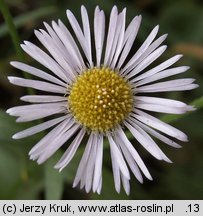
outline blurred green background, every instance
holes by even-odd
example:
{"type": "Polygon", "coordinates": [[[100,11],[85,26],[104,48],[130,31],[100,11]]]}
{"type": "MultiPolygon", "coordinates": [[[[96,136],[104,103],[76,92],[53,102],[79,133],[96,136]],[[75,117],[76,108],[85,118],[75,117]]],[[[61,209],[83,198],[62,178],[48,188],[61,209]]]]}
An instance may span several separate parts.
{"type": "MultiPolygon", "coordinates": [[[[22,104],[18,98],[26,94],[26,89],[8,84],[7,75],[13,75],[24,76],[21,72],[16,70],[9,65],[10,60],[19,60],[17,56],[6,25],[2,16],[0,16],[0,42],[1,46],[0,51],[0,199],[203,199],[203,113],[201,108],[203,105],[203,25],[203,1],[199,0],[128,0],[124,1],[102,0],[101,1],[91,0],[84,1],[78,0],[37,0],[33,1],[27,0],[7,0],[6,2],[9,7],[19,34],[20,41],[29,40],[40,46],[33,33],[34,29],[43,28],[43,21],[50,22],[59,18],[66,24],[68,24],[65,11],[67,8],[71,9],[78,19],[80,19],[80,7],[82,3],[87,7],[91,21],[92,19],[95,6],[99,5],[105,12],[107,18],[114,3],[121,9],[127,6],[127,24],[135,15],[142,14],[143,18],[140,30],[134,46],[135,50],[141,44],[154,26],[160,23],[160,30],[159,34],[170,33],[166,41],[168,47],[167,52],[155,62],[157,64],[176,54],[182,53],[185,56],[175,65],[188,65],[192,67],[187,73],[180,76],[194,77],[200,86],[198,89],[188,92],[176,92],[164,94],[164,96],[196,104],[197,110],[184,116],[179,117],[158,115],[164,120],[169,122],[188,134],[189,138],[189,143],[182,143],[183,149],[173,149],[161,143],[159,145],[174,163],[170,164],[158,161],[152,157],[136,143],[134,143],[136,147],[149,169],[154,179],[155,180],[151,182],[145,179],[144,184],[139,184],[132,175],[130,196],[126,196],[123,189],[119,195],[115,192],[111,167],[109,149],[104,149],[103,184],[102,192],[100,196],[92,193],[87,194],[80,190],[72,188],[72,184],[80,158],[84,148],[80,148],[70,165],[60,173],[52,167],[62,154],[64,150],[59,151],[50,159],[44,164],[39,166],[34,162],[29,160],[28,153],[31,148],[44,134],[41,134],[20,140],[12,140],[11,136],[18,131],[25,129],[33,123],[20,123],[22,124],[15,123],[15,118],[9,117],[5,112],[6,108],[22,104]]],[[[27,56],[25,56],[25,61],[35,65],[35,62],[27,56]]]]}

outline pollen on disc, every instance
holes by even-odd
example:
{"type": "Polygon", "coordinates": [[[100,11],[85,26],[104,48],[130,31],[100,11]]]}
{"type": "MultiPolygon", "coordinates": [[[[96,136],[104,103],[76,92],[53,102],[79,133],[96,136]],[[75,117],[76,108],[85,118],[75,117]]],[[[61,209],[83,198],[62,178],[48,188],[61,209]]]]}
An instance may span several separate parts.
{"type": "Polygon", "coordinates": [[[133,101],[131,88],[128,82],[116,72],[108,68],[93,68],[86,71],[79,75],[73,84],[72,84],[68,98],[68,105],[70,110],[77,121],[82,125],[93,131],[105,132],[112,129],[122,122],[128,115],[132,110],[133,101]]]}

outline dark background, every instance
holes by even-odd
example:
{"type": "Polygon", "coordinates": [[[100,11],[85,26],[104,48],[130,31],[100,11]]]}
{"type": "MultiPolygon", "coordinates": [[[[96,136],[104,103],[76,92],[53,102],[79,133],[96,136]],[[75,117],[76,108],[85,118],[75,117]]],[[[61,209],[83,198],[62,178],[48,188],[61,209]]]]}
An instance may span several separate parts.
{"type": "MultiPolygon", "coordinates": [[[[13,75],[24,76],[21,72],[12,68],[8,63],[12,60],[18,60],[6,26],[0,15],[0,117],[0,199],[203,199],[203,113],[201,109],[203,103],[201,99],[198,103],[197,110],[178,119],[170,117],[159,116],[189,135],[189,143],[180,143],[184,148],[176,150],[161,143],[158,144],[166,153],[173,162],[173,164],[168,164],[158,161],[152,157],[135,142],[134,143],[137,149],[146,163],[154,179],[153,183],[145,179],[143,185],[137,182],[135,178],[131,174],[131,192],[130,196],[126,196],[122,189],[120,194],[116,193],[114,188],[109,149],[104,149],[103,184],[102,192],[100,196],[91,193],[87,194],[77,189],[72,189],[72,184],[81,155],[83,151],[83,147],[77,152],[76,156],[69,166],[60,173],[56,170],[52,168],[57,161],[64,150],[59,151],[50,159],[44,164],[39,166],[34,162],[29,160],[28,153],[30,149],[44,134],[41,134],[17,141],[10,138],[13,134],[33,124],[22,124],[15,123],[15,118],[10,117],[4,112],[8,107],[24,104],[18,98],[26,93],[26,89],[9,84],[7,80],[7,75],[13,75]]],[[[80,19],[80,7],[82,3],[87,7],[92,25],[93,22],[93,15],[95,6],[98,5],[104,10],[107,18],[114,3],[121,10],[127,6],[127,24],[135,15],[142,14],[142,23],[135,43],[133,49],[136,50],[146,37],[155,25],[160,24],[160,30],[159,35],[168,33],[169,35],[166,41],[168,48],[164,55],[158,59],[157,64],[176,54],[182,53],[185,56],[175,65],[188,65],[192,67],[187,73],[180,76],[194,77],[200,86],[198,89],[188,92],[176,92],[164,94],[164,96],[190,103],[202,96],[203,84],[203,1],[193,0],[134,0],[120,1],[104,0],[100,1],[90,0],[87,1],[73,0],[37,0],[33,1],[27,0],[6,0],[12,14],[18,30],[21,42],[24,40],[29,40],[40,46],[33,33],[34,29],[44,28],[43,21],[50,22],[59,18],[68,26],[65,10],[70,8],[77,18],[80,19]]],[[[25,62],[29,62],[34,65],[36,64],[27,56],[25,56],[25,62]]]]}

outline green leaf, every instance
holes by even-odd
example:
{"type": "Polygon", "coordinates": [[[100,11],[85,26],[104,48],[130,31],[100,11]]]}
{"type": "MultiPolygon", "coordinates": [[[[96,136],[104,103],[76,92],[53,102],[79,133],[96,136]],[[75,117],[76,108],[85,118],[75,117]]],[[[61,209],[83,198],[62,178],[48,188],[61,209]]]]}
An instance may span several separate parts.
{"type": "Polygon", "coordinates": [[[6,0],[0,0],[0,9],[5,21],[9,32],[14,46],[19,59],[22,60],[23,60],[23,53],[19,45],[20,43],[20,41],[19,36],[14,23],[13,21],[13,17],[12,17],[9,9],[5,1],[6,0]]]}
{"type": "MultiPolygon", "coordinates": [[[[23,184],[16,184],[17,189],[13,194],[12,198],[10,199],[23,200],[27,200],[25,199],[34,200],[39,199],[40,192],[42,192],[44,184],[43,186],[43,184],[42,179],[38,178],[36,179],[33,178],[31,179],[22,185],[23,184]]],[[[35,171],[39,172],[39,168],[35,171]]]]}
{"type": "Polygon", "coordinates": [[[59,154],[61,157],[61,152],[58,150],[56,154],[49,159],[45,164],[44,169],[45,167],[45,199],[57,200],[62,198],[63,188],[63,175],[57,170],[53,168],[56,163],[56,158],[58,158],[59,154]]]}
{"type": "MultiPolygon", "coordinates": [[[[17,29],[25,25],[30,21],[34,21],[47,16],[48,15],[55,13],[57,11],[56,7],[50,6],[51,7],[46,7],[37,9],[33,11],[28,11],[30,12],[25,13],[14,18],[14,23],[17,29]]],[[[8,34],[8,28],[6,24],[2,24],[0,27],[0,37],[2,37],[8,34]]]]}
{"type": "Polygon", "coordinates": [[[33,171],[33,167],[37,167],[34,165],[36,164],[28,160],[28,148],[36,142],[36,138],[40,138],[37,136],[35,136],[35,139],[29,137],[29,146],[26,139],[20,140],[14,140],[10,137],[19,130],[24,130],[25,125],[15,123],[13,117],[11,117],[2,110],[0,110],[0,117],[1,121],[0,122],[0,171],[1,175],[0,182],[0,199],[36,199],[41,189],[40,185],[42,185],[41,169],[38,165],[38,171],[33,171]]]}
{"type": "Polygon", "coordinates": [[[19,181],[21,169],[18,163],[18,161],[14,154],[10,153],[12,152],[6,151],[1,145],[0,147],[0,171],[1,175],[0,186],[0,192],[1,190],[0,197],[2,199],[8,199],[12,193],[12,187],[19,181]],[[12,169],[12,173],[11,171],[12,169]]]}
{"type": "Polygon", "coordinates": [[[160,12],[160,18],[159,23],[161,26],[163,31],[170,33],[170,37],[167,39],[174,43],[186,41],[201,43],[203,34],[203,20],[202,7],[200,7],[192,1],[185,2],[183,3],[179,1],[176,1],[170,4],[167,4],[167,7],[163,8],[160,12]]]}

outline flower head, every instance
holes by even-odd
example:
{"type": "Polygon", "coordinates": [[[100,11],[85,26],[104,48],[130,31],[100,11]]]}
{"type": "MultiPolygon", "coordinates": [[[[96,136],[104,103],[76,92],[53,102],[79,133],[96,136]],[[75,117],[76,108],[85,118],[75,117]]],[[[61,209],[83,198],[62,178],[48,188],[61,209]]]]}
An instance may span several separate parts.
{"type": "Polygon", "coordinates": [[[53,21],[51,26],[44,22],[46,30],[35,31],[35,35],[47,50],[49,54],[30,42],[25,41],[21,46],[25,52],[45,67],[46,71],[41,70],[20,62],[10,62],[13,66],[34,76],[41,80],[34,80],[15,77],[9,77],[9,81],[16,85],[37,89],[48,93],[40,95],[29,95],[21,97],[22,100],[33,104],[11,108],[7,111],[10,115],[18,117],[16,122],[26,122],[47,117],[54,115],[54,118],[15,134],[14,139],[24,138],[52,127],[54,128],[32,148],[29,154],[31,158],[41,164],[54,154],[63,144],[74,136],[73,140],[55,167],[60,170],[67,166],[75,154],[79,146],[83,141],[85,136],[89,137],[76,174],[73,186],[80,184],[80,188],[85,188],[86,192],[91,191],[101,193],[102,183],[103,139],[107,137],[110,149],[115,187],[118,193],[122,183],[127,195],[130,191],[130,176],[129,167],[138,181],[143,182],[142,172],[151,181],[151,176],[140,156],[125,134],[125,129],[129,130],[132,135],[149,153],[159,160],[171,162],[169,158],[165,155],[152,138],[154,137],[171,146],[179,148],[179,144],[175,143],[171,138],[187,142],[187,136],[179,130],[163,122],[145,111],[177,114],[181,114],[194,109],[180,101],[149,96],[146,93],[189,90],[198,87],[191,78],[178,79],[167,81],[159,81],[162,79],[185,72],[189,67],[184,66],[170,67],[180,59],[182,55],[176,55],[151,69],[147,67],[166,51],[166,46],[161,44],[166,38],[166,34],[155,39],[158,32],[158,25],[154,28],[141,46],[130,59],[129,54],[139,29],[141,21],[141,16],[136,16],[126,28],[126,8],[120,14],[115,5],[111,11],[107,35],[105,31],[105,16],[103,11],[96,7],[94,17],[94,27],[92,36],[86,7],[81,6],[82,29],[71,11],[67,10],[67,16],[73,31],[73,34],[59,19],[58,23],[53,21]]]}

